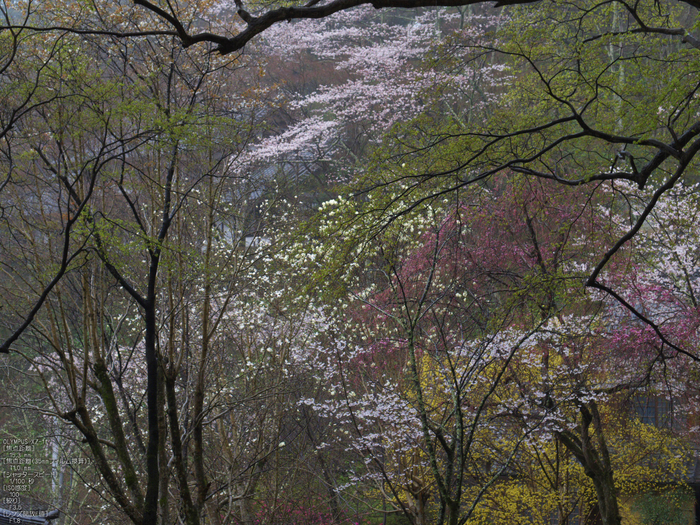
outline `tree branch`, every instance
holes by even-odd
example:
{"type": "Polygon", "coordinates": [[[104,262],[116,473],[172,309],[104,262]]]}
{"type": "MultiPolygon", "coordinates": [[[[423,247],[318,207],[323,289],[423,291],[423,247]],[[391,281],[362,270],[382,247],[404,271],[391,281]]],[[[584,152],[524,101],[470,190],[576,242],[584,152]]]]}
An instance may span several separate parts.
{"type": "MultiPolygon", "coordinates": [[[[206,32],[190,35],[179,20],[159,7],[145,0],[134,0],[135,4],[141,6],[157,15],[170,25],[175,28],[175,32],[185,48],[198,43],[209,42],[216,45],[215,52],[225,55],[242,49],[251,40],[256,36],[277,23],[299,19],[321,19],[342,11],[363,5],[372,5],[375,9],[394,8],[405,8],[410,9],[440,6],[444,7],[482,4],[484,0],[334,0],[324,5],[319,6],[317,1],[310,1],[305,6],[283,7],[271,10],[259,16],[253,16],[242,8],[242,2],[236,2],[238,9],[237,13],[248,26],[232,38],[206,32]]],[[[534,3],[541,0],[499,0],[494,7],[500,7],[508,5],[534,3]]]]}

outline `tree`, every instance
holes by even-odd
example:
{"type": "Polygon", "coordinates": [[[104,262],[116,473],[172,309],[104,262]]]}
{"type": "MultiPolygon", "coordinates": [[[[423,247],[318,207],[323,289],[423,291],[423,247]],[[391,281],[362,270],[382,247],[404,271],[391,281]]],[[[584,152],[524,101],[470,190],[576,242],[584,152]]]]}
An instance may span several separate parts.
{"type": "Polygon", "coordinates": [[[152,523],[176,513],[188,523],[198,523],[202,515],[219,513],[212,495],[234,490],[207,468],[221,435],[213,430],[222,399],[208,389],[215,384],[212,367],[221,365],[211,354],[220,351],[219,331],[235,297],[250,285],[248,271],[259,257],[244,239],[257,237],[259,225],[250,219],[250,180],[229,171],[231,161],[246,145],[265,92],[262,88],[243,98],[210,79],[241,63],[214,57],[206,64],[195,63],[182,51],[154,39],[142,45],[96,42],[69,37],[65,48],[48,67],[43,89],[54,94],[55,102],[37,108],[23,119],[21,131],[12,137],[13,155],[4,158],[16,173],[2,193],[6,214],[2,239],[6,296],[3,320],[11,335],[4,344],[23,356],[46,389],[47,400],[38,408],[71,425],[70,437],[85,443],[108,499],[133,523],[152,523]],[[33,306],[10,300],[17,294],[36,302],[33,306]],[[148,57],[142,64],[128,62],[131,57],[148,57]],[[188,465],[193,467],[194,481],[189,478],[188,465]]]}
{"type": "MultiPolygon", "coordinates": [[[[500,384],[516,354],[536,332],[541,321],[520,308],[519,300],[511,301],[507,287],[494,294],[490,289],[498,280],[479,275],[487,247],[470,242],[482,216],[459,203],[447,201],[422,207],[377,234],[372,213],[361,213],[363,204],[342,200],[327,204],[326,221],[318,226],[323,235],[333,235],[335,248],[313,262],[324,272],[336,264],[338,273],[330,280],[343,282],[351,307],[337,312],[342,317],[355,310],[355,320],[347,336],[358,346],[336,351],[332,344],[325,367],[334,370],[333,381],[341,400],[330,403],[318,400],[311,405],[316,410],[345,422],[357,437],[354,447],[367,458],[368,475],[357,478],[375,481],[392,495],[392,503],[416,523],[464,523],[475,509],[484,490],[471,493],[470,486],[489,486],[505,472],[527,432],[512,443],[498,439],[511,414],[502,411],[497,400],[500,384]],[[340,233],[335,227],[345,228],[345,216],[363,216],[362,223],[340,233]],[[347,265],[344,247],[362,255],[360,261],[347,265]],[[493,435],[493,451],[484,451],[482,443],[493,435]],[[511,324],[522,315],[527,321],[511,330],[511,324]],[[434,496],[440,501],[437,509],[430,509],[434,496]]],[[[371,206],[380,206],[381,195],[371,195],[371,206]]],[[[486,264],[490,272],[501,273],[499,266],[486,264]]],[[[500,245],[500,239],[493,237],[494,245],[500,245]]],[[[511,401],[517,404],[517,391],[511,401]]],[[[535,291],[534,283],[525,286],[535,291]]]]}

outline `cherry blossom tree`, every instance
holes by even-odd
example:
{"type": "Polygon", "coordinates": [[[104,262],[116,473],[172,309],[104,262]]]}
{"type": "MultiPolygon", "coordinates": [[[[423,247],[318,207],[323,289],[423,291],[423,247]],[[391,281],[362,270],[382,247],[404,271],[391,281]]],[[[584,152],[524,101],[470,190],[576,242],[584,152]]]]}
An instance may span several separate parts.
{"type": "MultiPolygon", "coordinates": [[[[413,120],[421,114],[443,112],[455,114],[465,106],[465,99],[469,100],[469,114],[465,118],[474,118],[484,108],[495,83],[507,80],[500,65],[477,61],[456,67],[442,68],[433,61],[439,41],[459,26],[460,13],[435,10],[418,15],[386,17],[368,9],[361,9],[317,22],[301,21],[290,28],[272,28],[266,34],[259,51],[270,60],[292,54],[300,67],[316,68],[326,81],[314,90],[295,89],[295,81],[290,79],[286,104],[287,123],[279,132],[266,136],[238,161],[244,169],[254,169],[254,162],[264,166],[272,162],[289,177],[312,174],[331,184],[355,180],[366,168],[366,159],[382,140],[385,134],[398,123],[413,120]],[[440,95],[439,101],[434,97],[437,90],[440,95]]],[[[499,23],[499,16],[471,16],[469,28],[463,30],[474,36],[499,23]]]]}

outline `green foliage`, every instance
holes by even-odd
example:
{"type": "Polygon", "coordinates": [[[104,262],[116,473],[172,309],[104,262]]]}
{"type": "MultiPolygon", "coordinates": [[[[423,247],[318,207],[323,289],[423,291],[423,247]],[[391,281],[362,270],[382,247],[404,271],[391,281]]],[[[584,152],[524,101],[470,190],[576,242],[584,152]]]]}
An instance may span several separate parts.
{"type": "Polygon", "coordinates": [[[688,523],[692,512],[694,497],[692,492],[687,488],[681,488],[662,492],[642,494],[634,498],[632,505],[632,509],[641,519],[641,525],[684,525],[688,523]]]}

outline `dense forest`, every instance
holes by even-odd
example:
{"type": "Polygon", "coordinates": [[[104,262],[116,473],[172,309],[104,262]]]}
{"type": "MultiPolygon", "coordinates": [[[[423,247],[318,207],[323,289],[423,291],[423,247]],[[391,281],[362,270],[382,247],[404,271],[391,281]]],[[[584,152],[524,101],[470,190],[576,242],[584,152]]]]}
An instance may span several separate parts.
{"type": "Polygon", "coordinates": [[[700,524],[700,162],[700,4],[693,0],[503,0],[495,4],[472,0],[326,0],[265,2],[110,0],[61,2],[5,0],[0,9],[0,441],[0,518],[15,523],[58,510],[53,525],[290,525],[700,524]]]}

